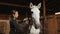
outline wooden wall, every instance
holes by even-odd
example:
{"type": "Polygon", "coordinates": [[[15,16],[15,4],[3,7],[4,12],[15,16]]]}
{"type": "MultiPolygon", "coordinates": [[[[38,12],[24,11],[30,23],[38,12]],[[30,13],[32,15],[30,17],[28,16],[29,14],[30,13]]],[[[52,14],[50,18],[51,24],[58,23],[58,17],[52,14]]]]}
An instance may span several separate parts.
{"type": "Polygon", "coordinates": [[[4,14],[0,15],[0,34],[9,34],[10,30],[9,18],[9,15],[2,15],[4,14]]]}
{"type": "Polygon", "coordinates": [[[44,34],[60,34],[60,15],[50,15],[52,16],[48,16],[47,15],[46,20],[44,23],[44,34]]]}
{"type": "Polygon", "coordinates": [[[55,16],[50,16],[52,17],[48,17],[47,20],[47,24],[48,34],[56,34],[57,32],[56,28],[57,30],[57,24],[55,16]]]}
{"type": "Polygon", "coordinates": [[[56,15],[57,23],[57,34],[60,34],[60,15],[56,15]]]}

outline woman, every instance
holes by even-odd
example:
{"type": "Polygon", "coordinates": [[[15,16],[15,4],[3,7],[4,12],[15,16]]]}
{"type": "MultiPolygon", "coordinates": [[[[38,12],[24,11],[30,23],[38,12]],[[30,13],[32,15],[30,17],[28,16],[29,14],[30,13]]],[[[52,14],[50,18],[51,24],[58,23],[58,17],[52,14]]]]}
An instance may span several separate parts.
{"type": "Polygon", "coordinates": [[[10,34],[19,34],[19,29],[18,31],[19,25],[17,21],[18,15],[18,11],[13,10],[12,13],[10,23],[10,34]]]}

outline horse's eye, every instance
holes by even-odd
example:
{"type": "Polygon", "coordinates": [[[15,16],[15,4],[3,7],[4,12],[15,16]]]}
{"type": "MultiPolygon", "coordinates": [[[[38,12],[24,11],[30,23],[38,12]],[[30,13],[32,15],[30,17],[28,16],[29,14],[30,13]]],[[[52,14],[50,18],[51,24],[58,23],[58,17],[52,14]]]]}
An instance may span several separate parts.
{"type": "Polygon", "coordinates": [[[32,11],[31,13],[33,13],[32,11]]]}

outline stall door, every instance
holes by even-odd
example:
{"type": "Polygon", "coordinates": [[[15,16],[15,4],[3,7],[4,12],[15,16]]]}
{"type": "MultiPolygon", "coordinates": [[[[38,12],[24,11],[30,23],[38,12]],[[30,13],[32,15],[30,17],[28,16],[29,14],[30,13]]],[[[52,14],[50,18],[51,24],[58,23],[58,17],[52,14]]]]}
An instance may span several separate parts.
{"type": "Polygon", "coordinates": [[[53,15],[48,17],[47,16],[45,23],[44,21],[45,25],[45,34],[57,34],[57,21],[55,16],[53,15]]]}

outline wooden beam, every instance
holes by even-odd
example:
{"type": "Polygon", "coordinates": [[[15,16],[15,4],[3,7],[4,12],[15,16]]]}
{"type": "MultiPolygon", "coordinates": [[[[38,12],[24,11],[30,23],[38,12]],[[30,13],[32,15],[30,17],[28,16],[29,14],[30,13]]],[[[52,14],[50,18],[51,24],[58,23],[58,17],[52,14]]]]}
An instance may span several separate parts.
{"type": "Polygon", "coordinates": [[[0,5],[6,5],[11,6],[20,7],[29,8],[29,6],[21,5],[10,3],[0,2],[0,5]]]}
{"type": "Polygon", "coordinates": [[[43,0],[43,15],[46,16],[46,0],[43,0]]]}

